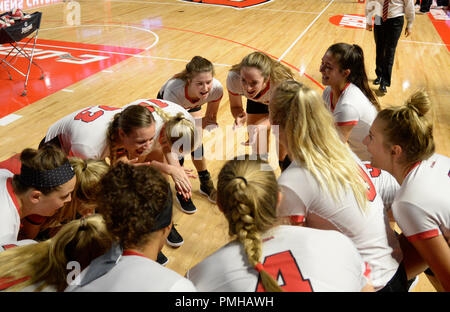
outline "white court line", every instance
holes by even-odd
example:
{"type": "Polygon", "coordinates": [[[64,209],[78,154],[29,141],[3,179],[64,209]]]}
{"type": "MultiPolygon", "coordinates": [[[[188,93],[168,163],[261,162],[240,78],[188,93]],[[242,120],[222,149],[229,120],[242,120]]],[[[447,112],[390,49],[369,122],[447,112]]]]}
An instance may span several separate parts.
{"type": "Polygon", "coordinates": [[[306,33],[309,29],[316,21],[326,10],[335,0],[331,0],[329,3],[319,14],[308,26],[303,32],[291,45],[279,58],[278,61],[281,61],[284,57],[293,47],[306,33]]]}
{"type": "Polygon", "coordinates": [[[74,90],[66,89],[62,89],[61,91],[67,92],[74,93],[74,90]]]}
{"type": "Polygon", "coordinates": [[[155,33],[152,31],[147,29],[134,26],[126,25],[112,25],[108,24],[108,25],[101,24],[95,25],[97,24],[90,24],[88,25],[80,25],[68,26],[64,26],[49,28],[40,29],[40,31],[48,30],[52,30],[64,28],[83,27],[126,27],[135,29],[151,33],[155,38],[156,40],[148,47],[143,50],[148,50],[155,46],[159,41],[159,36],[155,33]]]}
{"type": "MultiPolygon", "coordinates": [[[[129,56],[134,57],[141,58],[158,59],[162,60],[175,61],[186,62],[187,64],[191,60],[161,57],[145,55],[136,54],[132,54],[120,52],[116,52],[99,50],[87,49],[62,46],[49,45],[41,44],[36,44],[36,46],[54,48],[58,48],[62,49],[73,50],[89,52],[105,53],[109,54],[113,54],[129,56]]],[[[216,67],[217,66],[231,67],[232,66],[227,64],[213,63],[216,67]]]]}
{"type": "Polygon", "coordinates": [[[10,115],[5,116],[2,118],[0,118],[0,126],[5,126],[23,117],[21,115],[13,114],[8,114],[10,115]]]}
{"type": "Polygon", "coordinates": [[[399,40],[402,42],[410,43],[414,43],[430,45],[435,45],[446,46],[450,46],[450,44],[441,43],[427,42],[416,41],[404,40],[399,40]]]}

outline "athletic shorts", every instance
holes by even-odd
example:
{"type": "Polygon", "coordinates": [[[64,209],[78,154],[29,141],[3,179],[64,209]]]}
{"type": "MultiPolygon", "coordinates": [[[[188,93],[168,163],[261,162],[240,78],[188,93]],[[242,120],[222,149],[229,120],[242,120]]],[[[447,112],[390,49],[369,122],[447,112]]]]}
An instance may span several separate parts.
{"type": "Polygon", "coordinates": [[[269,114],[269,112],[268,105],[265,105],[265,104],[253,101],[254,100],[247,99],[247,105],[246,110],[247,114],[269,114]]]}

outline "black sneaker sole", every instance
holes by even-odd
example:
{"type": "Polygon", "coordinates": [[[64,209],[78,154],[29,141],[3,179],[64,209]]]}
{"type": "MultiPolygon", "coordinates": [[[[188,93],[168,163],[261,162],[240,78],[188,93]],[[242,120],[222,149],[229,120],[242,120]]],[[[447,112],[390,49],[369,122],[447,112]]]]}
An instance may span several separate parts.
{"type": "Polygon", "coordinates": [[[199,190],[199,191],[202,195],[206,196],[209,201],[214,204],[218,203],[217,202],[212,200],[207,193],[203,191],[200,189],[199,190]]]}
{"type": "Polygon", "coordinates": [[[183,207],[177,197],[175,197],[180,206],[181,210],[184,212],[188,214],[192,214],[196,212],[197,210],[197,209],[188,211],[189,210],[184,210],[183,207]]]}
{"type": "Polygon", "coordinates": [[[166,239],[167,244],[173,247],[179,247],[184,244],[184,240],[181,242],[175,243],[168,240],[170,239],[166,239]]]}
{"type": "Polygon", "coordinates": [[[166,266],[169,261],[169,259],[164,255],[166,258],[165,262],[162,263],[158,261],[160,259],[157,259],[157,263],[161,264],[162,266],[166,266]]]}

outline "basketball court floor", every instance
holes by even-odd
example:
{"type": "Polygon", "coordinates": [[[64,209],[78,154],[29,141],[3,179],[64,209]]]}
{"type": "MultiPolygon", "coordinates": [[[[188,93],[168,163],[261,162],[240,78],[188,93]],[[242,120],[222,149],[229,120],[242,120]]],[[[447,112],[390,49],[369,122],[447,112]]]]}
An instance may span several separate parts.
{"type": "MultiPolygon", "coordinates": [[[[227,74],[231,66],[255,50],[264,52],[291,68],[299,81],[321,93],[323,89],[319,67],[323,54],[332,43],[343,42],[360,45],[364,50],[366,67],[371,87],[377,89],[371,83],[375,77],[375,48],[373,33],[365,30],[364,4],[354,0],[243,0],[239,1],[221,0],[188,1],[176,0],[84,0],[72,1],[50,0],[0,0],[0,13],[18,7],[29,13],[42,11],[42,19],[34,52],[34,61],[43,68],[44,77],[40,80],[40,71],[33,64],[29,78],[26,95],[22,96],[25,78],[13,71],[11,81],[5,68],[0,66],[0,161],[20,152],[27,147],[36,148],[51,124],[69,113],[92,105],[123,106],[135,100],[156,98],[157,92],[167,79],[184,68],[187,62],[195,55],[203,56],[215,64],[216,77],[225,87],[227,74]]],[[[412,35],[406,38],[403,34],[398,44],[391,86],[385,96],[378,95],[382,106],[401,105],[412,92],[420,88],[428,91],[433,102],[434,133],[438,152],[450,157],[450,11],[433,9],[426,15],[416,15],[412,35]]],[[[166,245],[162,251],[169,257],[168,267],[183,275],[190,268],[229,241],[225,220],[216,206],[199,194],[199,180],[193,180],[193,200],[199,210],[193,215],[184,214],[176,203],[174,207],[174,222],[185,241],[184,245],[176,249],[166,245]]],[[[249,151],[239,143],[245,141],[245,133],[231,131],[233,120],[230,112],[228,96],[225,90],[218,113],[219,128],[213,133],[204,133],[204,141],[214,152],[207,154],[208,168],[216,182],[217,176],[226,159],[249,151]]],[[[435,291],[424,275],[420,275],[420,280],[414,291],[435,291]]],[[[25,58],[17,57],[13,66],[26,68],[25,58]]],[[[5,56],[8,45],[0,45],[0,58],[5,56]]],[[[187,160],[185,166],[194,169],[191,161],[187,160]]]]}

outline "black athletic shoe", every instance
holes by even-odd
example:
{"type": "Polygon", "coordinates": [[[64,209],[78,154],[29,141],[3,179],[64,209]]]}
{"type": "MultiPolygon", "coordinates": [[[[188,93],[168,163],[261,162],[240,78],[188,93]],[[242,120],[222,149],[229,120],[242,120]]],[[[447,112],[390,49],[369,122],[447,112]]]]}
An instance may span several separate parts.
{"type": "Polygon", "coordinates": [[[379,91],[383,93],[387,93],[387,89],[385,84],[383,83],[381,83],[379,89],[379,91]]]}
{"type": "Polygon", "coordinates": [[[373,82],[374,85],[379,85],[381,82],[382,78],[381,77],[377,77],[373,82]]]}
{"type": "Polygon", "coordinates": [[[185,200],[183,196],[177,192],[176,196],[177,200],[181,207],[182,211],[186,212],[184,213],[192,214],[196,212],[197,210],[197,209],[190,198],[187,200],[185,200]]]}
{"type": "Polygon", "coordinates": [[[215,204],[216,204],[217,196],[217,191],[214,186],[213,182],[212,182],[210,174],[209,173],[204,177],[199,177],[200,179],[200,193],[203,195],[207,196],[209,201],[215,204]]]}
{"type": "Polygon", "coordinates": [[[184,242],[183,238],[182,237],[178,232],[175,227],[175,223],[172,227],[170,232],[166,240],[169,245],[173,247],[177,247],[181,246],[184,242]]]}
{"type": "Polygon", "coordinates": [[[160,251],[158,254],[157,258],[157,262],[162,265],[165,266],[169,261],[167,257],[160,251]]]}

